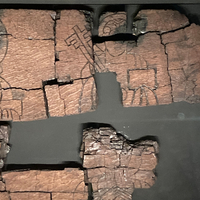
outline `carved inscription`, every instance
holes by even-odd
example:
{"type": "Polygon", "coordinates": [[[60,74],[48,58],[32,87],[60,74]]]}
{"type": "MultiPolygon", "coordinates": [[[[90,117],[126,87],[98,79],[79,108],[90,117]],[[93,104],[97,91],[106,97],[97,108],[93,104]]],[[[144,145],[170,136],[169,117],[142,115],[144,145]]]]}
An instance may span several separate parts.
{"type": "MultiPolygon", "coordinates": [[[[133,35],[139,36],[137,41],[126,41],[122,40],[118,41],[107,41],[94,45],[94,64],[96,71],[99,66],[103,66],[104,71],[109,71],[117,73],[117,80],[120,82],[123,95],[123,105],[127,107],[132,106],[140,106],[166,104],[178,101],[199,102],[198,81],[198,71],[200,67],[197,60],[198,56],[188,56],[192,51],[191,55],[195,55],[198,50],[198,42],[195,43],[195,47],[182,46],[183,43],[170,42],[166,44],[167,40],[179,41],[180,40],[179,36],[182,37],[181,41],[187,41],[186,38],[195,41],[199,40],[197,34],[192,34],[192,30],[195,33],[199,26],[195,25],[189,25],[188,19],[177,11],[167,10],[141,10],[134,20],[133,27],[133,35]],[[177,67],[181,65],[184,66],[186,62],[189,63],[195,63],[195,67],[189,64],[186,71],[186,67],[177,67]],[[176,71],[171,67],[172,65],[177,66],[176,71]],[[163,19],[168,19],[169,23],[165,23],[163,19]],[[169,31],[178,29],[171,34],[169,31]],[[178,33],[183,33],[183,36],[178,33]]],[[[116,13],[109,13],[106,15],[102,15],[99,28],[99,35],[104,36],[115,35],[113,34],[119,29],[107,22],[110,21],[120,21],[121,17],[116,13]]]]}
{"type": "Polygon", "coordinates": [[[59,116],[77,114],[95,110],[97,106],[96,86],[93,76],[95,72],[115,72],[122,89],[124,107],[168,104],[173,102],[184,101],[195,103],[199,102],[200,91],[199,86],[199,64],[198,57],[199,45],[198,26],[194,24],[190,25],[188,19],[177,11],[171,10],[141,10],[133,21],[133,35],[138,37],[137,41],[124,38],[118,41],[109,41],[108,36],[126,33],[126,12],[107,12],[101,15],[99,21],[99,36],[107,38],[104,42],[92,44],[91,28],[91,13],[77,10],[62,10],[57,13],[53,11],[15,10],[3,10],[0,23],[1,28],[0,37],[0,119],[25,120],[44,119],[49,116],[59,116]],[[169,23],[165,23],[167,18],[169,23]]]}
{"type": "MultiPolygon", "coordinates": [[[[68,115],[75,114],[79,114],[85,112],[94,110],[96,107],[96,88],[93,76],[94,72],[93,65],[93,53],[92,49],[91,32],[87,30],[89,25],[86,21],[84,14],[84,12],[75,10],[63,10],[60,14],[60,18],[57,22],[57,27],[56,32],[57,34],[56,41],[57,39],[56,52],[58,56],[58,60],[56,63],[56,75],[59,82],[71,83],[67,84],[58,86],[60,97],[64,104],[64,114],[68,115]]],[[[48,100],[50,98],[50,94],[47,97],[48,100]]],[[[62,113],[57,115],[62,116],[63,110],[62,113]]]]}

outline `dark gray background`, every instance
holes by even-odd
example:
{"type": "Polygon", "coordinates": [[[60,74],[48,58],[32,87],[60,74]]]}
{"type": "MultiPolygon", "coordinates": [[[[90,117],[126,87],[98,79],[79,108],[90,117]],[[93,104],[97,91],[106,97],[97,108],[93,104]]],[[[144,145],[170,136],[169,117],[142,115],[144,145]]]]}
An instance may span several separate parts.
{"type": "Polygon", "coordinates": [[[99,4],[138,4],[177,4],[187,3],[189,4],[196,3],[200,3],[200,0],[1,0],[0,3],[9,4],[94,4],[92,5],[99,4]]]}
{"type": "MultiPolygon", "coordinates": [[[[152,106],[140,108],[123,108],[121,102],[121,91],[119,85],[116,81],[115,74],[109,73],[107,74],[95,74],[96,82],[98,93],[99,103],[96,111],[78,115],[54,118],[43,120],[27,122],[16,122],[12,123],[12,129],[10,141],[11,149],[7,159],[7,165],[4,170],[24,168],[25,169],[29,168],[38,169],[54,169],[63,168],[68,166],[77,167],[81,167],[81,161],[79,157],[79,151],[82,138],[82,131],[84,127],[110,125],[114,127],[117,131],[133,141],[145,137],[152,136],[156,138],[159,143],[160,148],[158,164],[156,168],[157,180],[154,186],[149,189],[137,189],[133,194],[133,199],[142,200],[142,199],[163,200],[196,200],[200,199],[200,104],[174,103],[170,105],[152,106]]],[[[191,22],[195,22],[199,25],[199,12],[198,5],[181,5],[181,7],[173,4],[173,8],[177,8],[188,15],[191,22]]],[[[103,6],[91,6],[97,13],[101,13],[103,6]]],[[[131,10],[132,14],[138,9],[134,6],[124,6],[125,10],[127,9],[131,10]]]]}
{"type": "Polygon", "coordinates": [[[195,3],[200,3],[200,0],[1,0],[0,3],[9,4],[94,4],[92,5],[97,4],[173,4],[171,3],[177,4],[186,3],[190,4],[195,3]]]}
{"type": "Polygon", "coordinates": [[[12,125],[12,132],[10,142],[12,145],[11,151],[8,155],[7,164],[11,166],[18,164],[18,167],[24,168],[31,167],[31,164],[40,164],[44,169],[46,164],[62,164],[65,168],[70,161],[80,163],[79,152],[83,127],[94,127],[111,125],[120,133],[132,140],[140,139],[144,137],[152,136],[156,138],[159,144],[159,160],[156,168],[157,180],[154,186],[149,189],[136,189],[133,195],[133,199],[142,200],[142,199],[163,200],[198,200],[200,196],[200,104],[176,103],[169,105],[152,106],[140,108],[124,108],[121,104],[121,91],[115,77],[114,73],[96,74],[97,87],[99,100],[99,105],[96,111],[88,113],[66,117],[50,118],[46,120],[33,121],[29,122],[14,122],[12,125]]]}

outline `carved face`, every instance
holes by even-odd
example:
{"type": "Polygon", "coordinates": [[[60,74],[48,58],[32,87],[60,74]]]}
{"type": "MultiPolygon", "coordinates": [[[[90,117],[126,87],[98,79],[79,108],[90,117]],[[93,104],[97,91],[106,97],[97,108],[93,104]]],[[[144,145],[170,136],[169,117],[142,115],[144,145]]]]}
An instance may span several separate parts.
{"type": "Polygon", "coordinates": [[[100,36],[107,36],[114,35],[120,33],[125,33],[126,31],[126,14],[122,12],[117,12],[119,13],[109,13],[102,16],[100,20],[99,33],[100,36]]]}

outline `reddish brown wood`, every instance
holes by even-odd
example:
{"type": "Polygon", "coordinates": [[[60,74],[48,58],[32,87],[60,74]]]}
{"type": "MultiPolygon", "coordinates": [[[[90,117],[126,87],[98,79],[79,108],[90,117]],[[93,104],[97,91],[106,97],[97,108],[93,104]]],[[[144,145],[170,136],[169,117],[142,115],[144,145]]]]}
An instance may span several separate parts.
{"type": "Polygon", "coordinates": [[[106,12],[100,16],[99,23],[99,36],[107,36],[114,35],[118,33],[126,33],[126,12],[106,12]]]}
{"type": "MultiPolygon", "coordinates": [[[[8,152],[9,154],[10,149],[10,145],[8,144],[9,142],[10,131],[11,129],[9,125],[1,125],[0,127],[0,173],[1,171],[2,167],[3,169],[4,163],[5,162],[8,152]]],[[[5,189],[5,185],[2,179],[1,174],[1,172],[0,174],[0,191],[4,191],[5,189]]]]}
{"type": "Polygon", "coordinates": [[[34,200],[50,200],[50,193],[44,193],[32,192],[34,193],[30,192],[24,192],[22,193],[11,193],[10,196],[12,200],[29,200],[27,199],[34,200]]]}
{"type": "Polygon", "coordinates": [[[41,88],[42,86],[42,81],[49,80],[55,78],[54,59],[54,41],[50,40],[40,40],[16,39],[10,36],[8,38],[9,44],[8,42],[7,52],[5,57],[2,63],[2,70],[1,77],[5,80],[4,83],[3,88],[14,87],[26,89],[41,88]]]}
{"type": "Polygon", "coordinates": [[[15,10],[10,9],[8,10],[3,10],[1,17],[1,29],[3,29],[3,32],[9,35],[4,37],[3,44],[4,48],[3,49],[2,56],[3,56],[1,65],[2,71],[1,76],[4,80],[5,84],[4,83],[3,87],[15,87],[27,89],[38,88],[42,86],[42,81],[51,79],[55,77],[54,60],[54,22],[51,16],[55,13],[54,11],[36,10],[21,10],[23,9],[15,10]]]}
{"type": "Polygon", "coordinates": [[[21,39],[54,39],[54,33],[53,29],[54,25],[54,22],[52,18],[55,14],[55,11],[47,10],[41,10],[13,9],[3,9],[1,15],[1,20],[5,26],[7,30],[7,33],[12,35],[14,38],[21,39]]]}
{"type": "Polygon", "coordinates": [[[64,116],[65,114],[65,106],[64,101],[61,97],[59,87],[58,85],[49,85],[45,86],[45,91],[47,99],[49,115],[53,117],[54,116],[64,116]]]}
{"type": "MultiPolygon", "coordinates": [[[[135,41],[108,41],[104,43],[94,45],[94,53],[91,38],[91,27],[88,21],[85,17],[84,11],[72,10],[62,10],[58,15],[54,11],[36,10],[11,10],[7,9],[2,11],[1,20],[1,47],[0,53],[1,83],[1,92],[2,96],[1,103],[1,118],[5,119],[22,120],[30,120],[46,118],[46,113],[49,111],[50,116],[59,116],[77,114],[96,109],[96,91],[94,82],[92,76],[95,71],[102,72],[110,71],[116,73],[122,89],[124,106],[140,106],[164,104],[168,104],[174,101],[180,101],[185,100],[189,102],[199,102],[199,73],[195,73],[199,70],[198,59],[199,27],[193,24],[189,26],[188,19],[177,11],[167,10],[144,10],[140,11],[134,21],[133,34],[137,35],[145,32],[145,35],[139,37],[137,45],[135,41]],[[45,88],[45,93],[42,90],[42,82],[56,78],[60,82],[69,82],[73,84],[59,86],[59,85],[52,86],[48,85],[45,88]],[[46,95],[48,104],[46,109],[45,105],[45,94],[46,95]],[[187,57],[189,56],[189,67],[186,67],[187,57]],[[172,30],[176,30],[173,32],[168,32],[172,30]],[[57,58],[55,63],[55,54],[57,58]]],[[[108,12],[100,16],[99,36],[107,36],[119,33],[124,33],[126,29],[126,12],[120,12],[112,13],[108,12]]]]}
{"type": "Polygon", "coordinates": [[[86,193],[52,193],[52,200],[67,200],[65,199],[72,200],[88,200],[88,194],[86,193]]]}
{"type": "Polygon", "coordinates": [[[36,90],[32,90],[28,91],[19,89],[8,89],[6,90],[2,90],[2,95],[3,95],[1,103],[1,118],[5,120],[12,120],[17,121],[21,120],[24,121],[29,120],[44,119],[47,117],[46,114],[44,95],[42,89],[36,90]]]}
{"type": "Polygon", "coordinates": [[[65,114],[68,115],[74,114],[78,114],[86,112],[95,110],[96,106],[96,90],[95,83],[93,77],[87,79],[74,81],[73,84],[64,85],[59,87],[60,89],[60,94],[65,103],[65,114]]]}
{"type": "Polygon", "coordinates": [[[84,182],[84,174],[82,170],[76,169],[67,168],[67,169],[59,171],[41,171],[33,170],[29,171],[13,172],[4,172],[3,175],[4,180],[5,180],[7,192],[8,191],[12,192],[10,193],[17,192],[29,191],[36,192],[40,191],[43,192],[54,192],[58,193],[62,192],[67,193],[87,193],[87,189],[84,182]]]}
{"type": "Polygon", "coordinates": [[[1,192],[6,190],[5,185],[1,180],[0,182],[0,192],[1,192]]]}
{"type": "Polygon", "coordinates": [[[63,10],[60,14],[60,18],[57,22],[56,31],[56,52],[59,59],[56,63],[56,75],[59,81],[68,81],[81,78],[85,78],[91,76],[91,71],[93,68],[93,57],[92,48],[91,33],[88,29],[90,26],[86,20],[83,12],[75,10],[63,10]]]}
{"type": "Polygon", "coordinates": [[[46,118],[46,112],[44,100],[44,95],[42,89],[42,82],[48,80],[55,79],[55,69],[54,64],[55,60],[54,45],[54,22],[51,15],[55,15],[55,11],[35,10],[12,10],[2,10],[0,27],[1,25],[1,39],[0,64],[1,72],[0,70],[1,98],[0,106],[1,110],[1,119],[11,119],[16,121],[21,120],[33,120],[46,118]]]}
{"type": "Polygon", "coordinates": [[[165,45],[168,58],[169,68],[169,74],[171,78],[172,89],[173,95],[173,100],[176,102],[182,101],[186,101],[192,103],[200,103],[200,61],[199,57],[200,51],[200,37],[199,35],[200,27],[194,24],[193,24],[188,27],[172,33],[164,34],[162,37],[165,45]]]}
{"type": "Polygon", "coordinates": [[[158,146],[157,142],[153,141],[142,141],[134,144],[129,142],[124,138],[117,135],[115,131],[111,128],[101,128],[99,129],[86,129],[83,134],[83,142],[82,151],[83,165],[86,169],[87,173],[88,182],[92,183],[93,193],[94,199],[112,199],[119,198],[132,199],[131,196],[135,188],[147,188],[151,187],[154,183],[156,178],[153,172],[157,164],[156,152],[158,154],[158,146]]]}
{"type": "MultiPolygon", "coordinates": [[[[93,76],[94,72],[104,72],[108,71],[115,72],[122,89],[124,106],[141,106],[167,104],[179,101],[186,101],[192,103],[200,102],[200,67],[199,63],[200,45],[200,27],[195,24],[189,25],[188,19],[177,11],[165,10],[144,10],[140,11],[134,23],[133,34],[137,35],[142,33],[137,42],[133,41],[108,41],[92,46],[91,38],[90,25],[86,20],[83,12],[75,10],[64,10],[60,12],[60,19],[53,21],[57,17],[54,11],[28,10],[4,10],[1,16],[0,82],[1,86],[0,91],[1,97],[0,106],[2,119],[27,120],[45,119],[48,111],[50,116],[60,116],[78,114],[94,110],[97,106],[96,95],[96,89],[93,76]],[[59,83],[51,85],[48,81],[56,78],[59,83]],[[43,90],[43,80],[47,83],[43,90]]],[[[156,155],[158,151],[157,143],[152,141],[142,141],[136,144],[130,144],[122,137],[118,137],[113,129],[103,129],[99,130],[85,130],[81,154],[86,174],[84,181],[84,171],[76,169],[68,169],[64,171],[39,171],[9,172],[2,174],[6,184],[0,179],[0,199],[51,199],[55,200],[66,199],[87,199],[88,194],[85,183],[92,183],[94,199],[105,198],[113,199],[122,196],[126,199],[131,199],[131,195],[135,188],[149,188],[155,183],[156,177],[153,172],[157,164],[156,155]]],[[[100,17],[99,36],[107,36],[125,32],[126,22],[125,12],[107,13],[100,17]]],[[[5,157],[5,142],[0,142],[1,158],[5,157]]],[[[5,135],[1,136],[5,139],[5,135]]]]}
{"type": "Polygon", "coordinates": [[[59,116],[77,114],[95,110],[96,106],[96,90],[95,83],[93,77],[88,78],[80,80],[76,80],[71,84],[69,84],[58,86],[59,85],[47,86],[45,88],[47,98],[50,116],[59,116]]]}
{"type": "Polygon", "coordinates": [[[168,104],[172,102],[170,87],[170,78],[168,74],[167,67],[167,59],[165,53],[164,47],[161,43],[160,38],[156,33],[147,33],[144,37],[140,38],[137,48],[134,41],[128,41],[106,42],[100,45],[97,44],[94,48],[95,54],[95,62],[96,66],[102,65],[109,71],[117,73],[117,80],[120,82],[123,94],[123,106],[139,106],[163,104],[168,104]],[[161,90],[163,86],[165,89],[161,90]]]}
{"type": "MultiPolygon", "coordinates": [[[[133,31],[133,35],[144,34],[146,35],[140,35],[137,43],[134,41],[109,41],[94,45],[95,63],[95,67],[96,71],[104,72],[107,71],[116,72],[117,78],[121,85],[123,96],[123,106],[140,106],[164,104],[168,104],[174,101],[181,101],[185,100],[189,102],[199,102],[199,90],[198,86],[199,74],[198,48],[199,38],[198,32],[199,26],[193,24],[189,26],[189,22],[188,19],[177,11],[167,10],[141,10],[135,19],[133,31]],[[192,63],[187,67],[185,67],[186,62],[192,63]],[[174,32],[168,32],[173,30],[178,30],[174,32]],[[190,61],[186,61],[188,56],[190,61]]],[[[117,13],[106,13],[101,18],[99,32],[100,36],[105,36],[112,35],[118,31],[120,26],[120,20],[123,21],[117,13]],[[113,26],[112,22],[118,22],[116,26],[113,26]]]]}
{"type": "Polygon", "coordinates": [[[6,192],[0,192],[0,199],[5,200],[10,200],[9,194],[6,192]]]}
{"type": "MultiPolygon", "coordinates": [[[[152,9],[148,9],[146,10],[141,10],[136,17],[134,24],[135,25],[142,28],[142,31],[146,32],[153,31],[157,31],[161,33],[162,33],[178,29],[185,26],[189,25],[189,21],[185,15],[180,13],[179,11],[173,10],[152,9]],[[144,28],[144,24],[146,24],[146,28],[144,28]],[[136,20],[139,19],[138,21],[136,20]]],[[[140,33],[140,31],[137,32],[140,33]]]]}

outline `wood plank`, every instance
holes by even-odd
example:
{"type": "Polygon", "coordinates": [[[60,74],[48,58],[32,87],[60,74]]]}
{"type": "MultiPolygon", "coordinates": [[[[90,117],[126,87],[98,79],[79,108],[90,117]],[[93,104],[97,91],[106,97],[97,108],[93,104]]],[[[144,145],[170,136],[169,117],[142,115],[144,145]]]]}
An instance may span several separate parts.
{"type": "Polygon", "coordinates": [[[1,21],[0,25],[1,29],[0,35],[1,39],[0,62],[1,73],[0,77],[1,91],[0,90],[1,98],[0,106],[1,110],[1,118],[15,121],[22,120],[32,120],[46,118],[46,110],[44,100],[44,95],[42,89],[44,81],[50,80],[55,78],[55,68],[54,64],[55,60],[54,43],[54,27],[55,23],[51,15],[55,15],[55,11],[17,9],[6,9],[1,11],[1,21]]]}
{"type": "Polygon", "coordinates": [[[54,22],[52,18],[52,16],[56,14],[56,12],[52,10],[36,10],[28,9],[30,10],[24,9],[3,9],[1,13],[1,20],[5,27],[6,27],[7,33],[13,36],[14,38],[19,39],[47,39],[45,40],[50,39],[54,40],[54,31],[53,26],[54,28],[54,22]]]}
{"type": "Polygon", "coordinates": [[[52,117],[57,116],[64,116],[65,114],[65,106],[64,101],[61,97],[59,87],[58,85],[49,85],[45,86],[45,91],[47,99],[49,115],[52,117]]]}
{"type": "Polygon", "coordinates": [[[145,10],[146,9],[139,11],[139,12],[134,21],[136,21],[132,24],[137,27],[133,28],[133,33],[137,35],[137,34],[141,33],[150,32],[154,31],[162,33],[179,29],[188,25],[189,25],[189,21],[185,15],[176,10],[172,10],[154,9],[149,9],[145,10]]]}
{"type": "Polygon", "coordinates": [[[4,172],[3,175],[2,175],[5,181],[6,185],[6,189],[12,193],[15,192],[40,192],[38,191],[45,192],[54,192],[61,193],[59,192],[70,193],[87,193],[87,187],[85,186],[84,179],[84,173],[82,170],[70,168],[66,168],[65,170],[56,171],[41,171],[37,170],[9,172],[4,172]]]}
{"type": "Polygon", "coordinates": [[[100,37],[105,36],[109,36],[114,35],[120,33],[126,33],[126,25],[127,27],[126,20],[126,12],[106,12],[101,15],[99,19],[99,28],[98,33],[100,37]]]}
{"type": "Polygon", "coordinates": [[[85,78],[90,77],[93,69],[93,58],[92,45],[90,28],[90,24],[87,22],[83,11],[73,10],[62,10],[60,14],[60,18],[57,22],[56,29],[56,51],[59,60],[56,63],[56,75],[59,81],[68,81],[76,79],[85,78]]]}
{"type": "Polygon", "coordinates": [[[95,110],[97,105],[96,100],[96,88],[95,83],[93,77],[91,77],[87,79],[77,80],[72,83],[74,84],[70,84],[64,85],[59,87],[61,98],[64,100],[65,104],[65,114],[67,115],[84,113],[85,112],[93,111],[95,110]]]}
{"type": "Polygon", "coordinates": [[[200,61],[199,57],[200,49],[200,38],[199,34],[200,28],[198,25],[193,24],[184,29],[171,33],[164,34],[162,37],[163,39],[163,43],[165,44],[168,57],[169,67],[169,74],[171,78],[172,89],[174,102],[185,101],[192,103],[200,103],[200,61]]]}
{"type": "Polygon", "coordinates": [[[3,88],[13,87],[18,88],[28,89],[41,88],[42,86],[42,81],[50,80],[55,78],[54,59],[55,61],[54,50],[54,41],[50,40],[38,40],[20,39],[16,39],[8,35],[8,41],[7,52],[1,66],[2,68],[1,79],[3,83],[3,88]]]}
{"type": "Polygon", "coordinates": [[[158,145],[156,141],[145,140],[136,142],[127,141],[123,136],[119,136],[114,129],[110,128],[103,127],[98,129],[94,129],[90,128],[83,131],[83,142],[82,151],[83,165],[86,169],[87,174],[88,182],[92,184],[93,192],[94,199],[113,199],[117,198],[132,199],[132,194],[135,188],[149,188],[155,183],[156,177],[153,171],[157,165],[157,161],[158,145]]]}
{"type": "Polygon", "coordinates": [[[6,90],[2,90],[2,93],[3,97],[0,105],[1,113],[1,119],[8,120],[21,121],[19,120],[25,121],[29,120],[44,119],[48,116],[46,116],[46,111],[44,98],[44,94],[42,89],[36,90],[29,90],[29,91],[18,89],[8,89],[6,90]]]}
{"type": "Polygon", "coordinates": [[[10,196],[12,200],[29,200],[27,199],[36,200],[48,200],[52,199],[50,197],[50,193],[46,193],[30,192],[24,192],[22,193],[11,193],[10,196]]]}
{"type": "MultiPolygon", "coordinates": [[[[123,103],[124,107],[137,106],[158,105],[163,104],[169,104],[173,102],[185,100],[192,103],[199,102],[199,91],[198,87],[199,77],[199,71],[198,50],[199,37],[198,32],[199,26],[193,24],[189,25],[188,19],[177,11],[169,10],[141,10],[134,20],[133,35],[140,35],[137,44],[134,40],[124,41],[126,39],[119,41],[108,41],[94,45],[95,67],[96,71],[104,72],[109,71],[117,73],[117,80],[121,85],[123,96],[123,103]],[[188,56],[188,51],[190,51],[190,63],[195,63],[195,66],[186,68],[179,65],[184,65],[188,56]],[[187,49],[187,44],[191,42],[194,45],[187,49]],[[183,40],[185,43],[185,48],[183,45],[183,40]],[[172,67],[177,69],[172,71],[172,67]],[[175,42],[179,40],[179,44],[175,42]],[[189,80],[185,80],[190,76],[189,80]],[[186,72],[181,69],[184,68],[186,72]]],[[[118,32],[119,27],[123,20],[117,13],[107,13],[108,17],[102,17],[107,14],[102,15],[99,28],[99,36],[108,36],[118,32]],[[111,22],[116,22],[115,28],[111,22]]]]}

